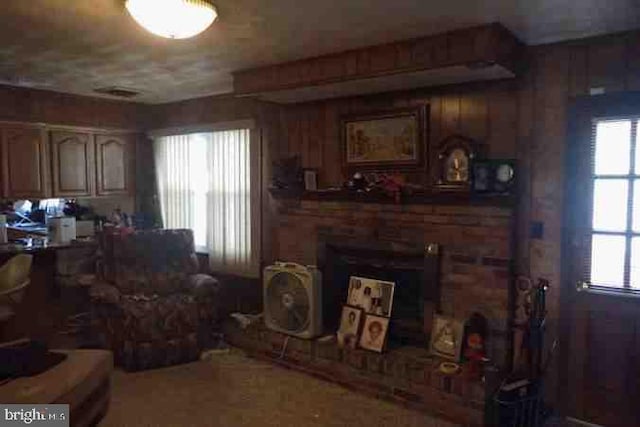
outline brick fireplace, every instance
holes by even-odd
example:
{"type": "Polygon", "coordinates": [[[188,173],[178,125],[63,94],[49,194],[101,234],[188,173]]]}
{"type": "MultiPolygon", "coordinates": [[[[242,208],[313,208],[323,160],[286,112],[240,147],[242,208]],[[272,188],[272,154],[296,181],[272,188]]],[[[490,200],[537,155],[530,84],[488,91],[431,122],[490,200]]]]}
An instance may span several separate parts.
{"type": "MultiPolygon", "coordinates": [[[[427,244],[436,243],[439,248],[439,279],[437,309],[443,314],[466,320],[474,311],[483,314],[489,321],[490,329],[488,355],[497,366],[505,366],[510,356],[509,320],[510,306],[510,287],[513,261],[512,232],[514,213],[512,208],[495,206],[413,205],[312,200],[273,199],[273,243],[275,259],[311,264],[322,262],[326,254],[321,253],[327,242],[376,242],[377,247],[413,248],[423,254],[427,244]]],[[[430,319],[428,314],[423,318],[426,325],[430,319]]],[[[337,304],[335,313],[342,309],[337,304]]]]}

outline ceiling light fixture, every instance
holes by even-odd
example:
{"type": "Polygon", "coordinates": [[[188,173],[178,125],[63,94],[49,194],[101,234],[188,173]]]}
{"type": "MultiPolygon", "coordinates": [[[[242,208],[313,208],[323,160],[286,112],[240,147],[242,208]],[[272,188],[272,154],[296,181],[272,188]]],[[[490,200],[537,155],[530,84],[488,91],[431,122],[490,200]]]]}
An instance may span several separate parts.
{"type": "Polygon", "coordinates": [[[192,37],[204,31],[213,23],[217,16],[217,10],[209,0],[126,0],[126,8],[133,18],[143,27],[152,33],[165,38],[183,39],[192,37]]]}

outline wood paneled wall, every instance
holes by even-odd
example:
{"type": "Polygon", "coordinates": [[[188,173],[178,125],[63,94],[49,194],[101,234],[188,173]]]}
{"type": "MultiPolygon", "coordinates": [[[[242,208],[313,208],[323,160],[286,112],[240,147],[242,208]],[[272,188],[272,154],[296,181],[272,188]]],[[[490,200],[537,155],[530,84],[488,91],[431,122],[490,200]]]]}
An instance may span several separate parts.
{"type": "Polygon", "coordinates": [[[157,129],[223,122],[246,119],[259,119],[266,104],[261,103],[249,98],[238,98],[228,95],[212,96],[171,103],[147,106],[145,112],[145,126],[149,129],[157,129]]]}
{"type": "MultiPolygon", "coordinates": [[[[515,158],[517,149],[516,144],[518,101],[518,83],[514,81],[495,82],[454,86],[433,90],[410,91],[362,97],[349,98],[283,106],[280,113],[281,135],[278,151],[281,155],[300,155],[304,167],[319,168],[319,184],[324,187],[339,185],[345,181],[346,173],[343,169],[340,137],[340,117],[344,115],[368,113],[383,110],[424,105],[428,106],[428,122],[427,141],[428,151],[432,154],[443,139],[454,133],[463,134],[475,139],[485,147],[486,156],[500,158],[515,158]]],[[[428,164],[423,169],[411,175],[414,181],[426,184],[431,178],[428,174],[431,169],[428,164]]],[[[431,155],[427,163],[434,163],[431,155]]]]}
{"type": "Polygon", "coordinates": [[[550,280],[552,285],[548,297],[550,320],[548,344],[559,335],[558,320],[564,314],[560,304],[562,291],[568,291],[573,284],[561,282],[563,261],[562,246],[564,195],[564,171],[568,118],[568,111],[574,97],[589,96],[590,88],[599,88],[608,93],[640,90],[640,31],[530,48],[530,63],[519,94],[518,135],[518,146],[522,194],[519,209],[519,248],[518,259],[519,271],[535,278],[544,277],[550,280]],[[544,224],[544,236],[539,239],[529,238],[529,224],[534,221],[544,224]]]}
{"type": "Polygon", "coordinates": [[[497,63],[517,74],[520,68],[520,60],[524,46],[512,33],[499,23],[495,23],[460,29],[420,38],[389,43],[290,62],[235,72],[233,76],[235,93],[242,94],[258,93],[284,89],[318,85],[323,83],[355,80],[383,75],[398,74],[419,70],[440,69],[444,67],[478,63],[497,63]]]}
{"type": "Polygon", "coordinates": [[[145,113],[145,108],[142,104],[66,94],[56,92],[6,86],[0,86],[0,120],[28,122],[41,122],[50,124],[80,126],[114,128],[134,130],[141,129],[142,123],[142,118],[145,113]]]}
{"type": "MultiPolygon", "coordinates": [[[[428,143],[432,150],[443,138],[452,133],[461,133],[484,143],[488,158],[518,158],[520,195],[517,244],[518,250],[517,273],[551,279],[550,307],[555,317],[558,311],[561,264],[561,240],[563,205],[564,153],[567,124],[567,111],[573,97],[588,95],[590,88],[603,88],[606,93],[640,90],[640,32],[632,32],[551,45],[529,48],[527,72],[519,80],[444,87],[436,90],[422,90],[283,106],[280,115],[281,138],[275,151],[280,155],[300,154],[304,167],[319,167],[320,186],[340,185],[346,177],[341,164],[339,117],[344,114],[364,113],[391,108],[428,104],[430,108],[428,143]],[[529,239],[529,228],[531,221],[543,222],[545,235],[540,239],[529,239]]],[[[414,179],[424,182],[429,179],[427,168],[414,179]]]]}

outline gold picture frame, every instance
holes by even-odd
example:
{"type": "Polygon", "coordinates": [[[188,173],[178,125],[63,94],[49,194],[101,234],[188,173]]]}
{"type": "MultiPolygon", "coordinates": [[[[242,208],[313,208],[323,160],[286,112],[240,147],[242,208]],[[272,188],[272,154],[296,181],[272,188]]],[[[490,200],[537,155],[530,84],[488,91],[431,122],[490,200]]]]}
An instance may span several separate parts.
{"type": "Polygon", "coordinates": [[[369,169],[410,169],[422,166],[425,158],[426,113],[427,107],[397,109],[366,115],[354,115],[343,117],[341,126],[342,138],[343,162],[345,167],[351,171],[369,169]]]}
{"type": "Polygon", "coordinates": [[[460,360],[462,346],[464,339],[464,322],[455,318],[439,315],[435,315],[431,332],[430,343],[429,348],[430,354],[454,361],[460,360]]]}

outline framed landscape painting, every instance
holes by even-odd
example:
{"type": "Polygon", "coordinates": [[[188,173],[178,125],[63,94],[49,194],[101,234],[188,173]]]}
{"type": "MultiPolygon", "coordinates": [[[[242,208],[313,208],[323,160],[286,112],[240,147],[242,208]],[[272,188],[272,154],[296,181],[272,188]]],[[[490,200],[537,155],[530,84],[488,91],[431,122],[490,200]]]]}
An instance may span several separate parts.
{"type": "Polygon", "coordinates": [[[401,109],[363,116],[353,116],[345,117],[342,121],[342,132],[344,163],[350,169],[398,169],[416,167],[421,165],[424,157],[425,115],[425,108],[415,108],[413,109],[401,109]]]}

